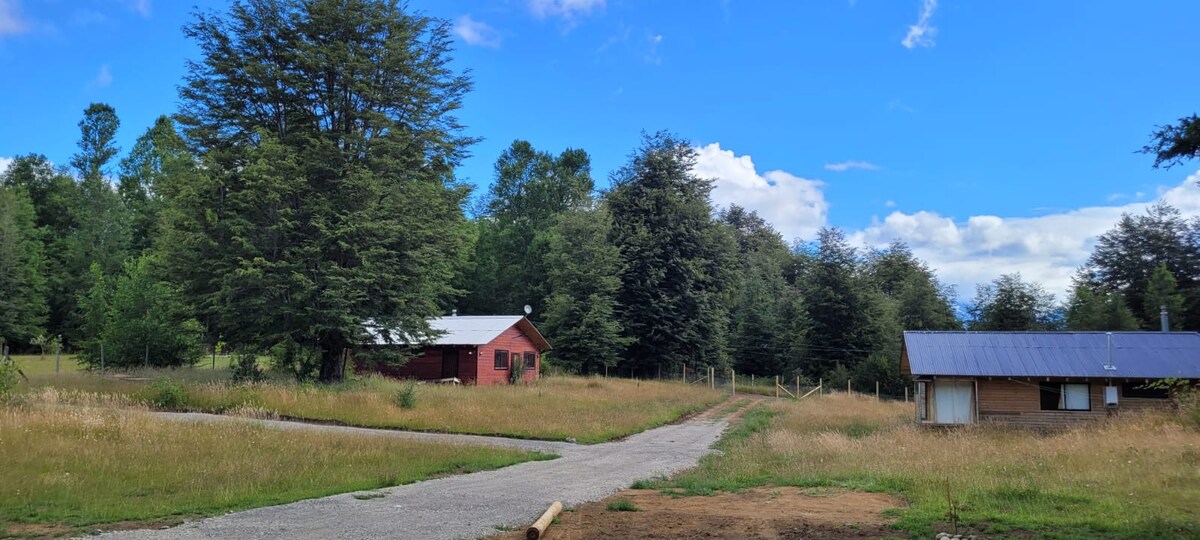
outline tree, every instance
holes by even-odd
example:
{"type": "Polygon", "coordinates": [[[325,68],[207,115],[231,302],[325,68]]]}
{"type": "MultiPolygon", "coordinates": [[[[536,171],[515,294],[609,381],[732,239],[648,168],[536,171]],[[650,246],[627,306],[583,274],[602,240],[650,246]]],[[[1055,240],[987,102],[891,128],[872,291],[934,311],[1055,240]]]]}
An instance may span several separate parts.
{"type": "Polygon", "coordinates": [[[84,112],[84,117],[79,124],[81,136],[78,142],[80,152],[71,158],[71,165],[78,171],[80,178],[102,180],[105,176],[107,164],[116,156],[119,151],[114,142],[116,133],[119,128],[120,122],[115,110],[112,106],[102,103],[92,103],[84,112]]]}
{"type": "MultiPolygon", "coordinates": [[[[841,230],[829,227],[820,229],[815,244],[808,247],[812,260],[802,278],[808,315],[811,325],[807,338],[812,344],[802,359],[804,372],[811,376],[820,376],[830,373],[839,365],[851,371],[871,353],[886,347],[886,325],[875,324],[871,314],[885,312],[871,281],[862,271],[859,252],[850,246],[841,230]]],[[[897,335],[890,338],[894,341],[900,339],[897,335]]]]}
{"type": "Polygon", "coordinates": [[[1171,331],[1182,329],[1184,298],[1178,291],[1175,278],[1164,262],[1156,268],[1147,283],[1144,304],[1144,318],[1147,327],[1158,329],[1153,323],[1159,321],[1161,311],[1164,307],[1167,312],[1171,331]]]}
{"type": "Polygon", "coordinates": [[[69,238],[78,227],[78,216],[82,202],[82,195],[78,184],[64,170],[56,170],[45,156],[37,154],[16,157],[0,179],[2,185],[22,189],[28,194],[36,215],[36,223],[45,260],[46,301],[49,309],[48,328],[54,334],[62,333],[75,316],[77,291],[74,287],[79,277],[67,263],[69,238]]]}
{"type": "Polygon", "coordinates": [[[1138,329],[1138,322],[1120,294],[1102,291],[1097,293],[1085,284],[1079,283],[1074,287],[1066,308],[1065,321],[1067,330],[1084,331],[1121,331],[1138,329]]]}
{"type": "Polygon", "coordinates": [[[905,243],[897,241],[884,250],[872,253],[868,259],[867,271],[882,293],[896,302],[899,324],[903,330],[954,330],[963,328],[953,308],[954,289],[942,285],[933,272],[925,263],[916,258],[905,243]]]}
{"type": "Polygon", "coordinates": [[[1023,281],[1019,273],[1002,275],[989,284],[978,285],[974,304],[968,309],[972,319],[968,323],[970,330],[981,331],[1021,331],[1054,330],[1058,329],[1060,322],[1053,295],[1045,291],[1039,283],[1023,281]]]}
{"type": "Polygon", "coordinates": [[[1186,160],[1200,158],[1200,117],[1194,114],[1189,117],[1180,118],[1177,124],[1157,127],[1157,131],[1152,134],[1150,143],[1141,149],[1142,153],[1151,154],[1155,156],[1154,168],[1158,168],[1165,164],[1168,169],[1176,165],[1182,164],[1186,160]]]}
{"type": "Polygon", "coordinates": [[[359,343],[369,321],[387,330],[413,336],[430,336],[428,319],[445,311],[457,292],[451,282],[467,238],[461,206],[470,190],[454,181],[453,172],[473,140],[463,136],[455,113],[471,83],[450,67],[452,43],[448,21],[405,12],[396,2],[381,0],[246,0],[233,3],[227,14],[198,14],[184,33],[197,42],[202,58],[191,62],[181,93],[183,136],[197,153],[204,173],[185,185],[174,186],[162,212],[165,230],[162,245],[172,278],[198,307],[211,335],[219,335],[232,346],[264,349],[289,340],[320,353],[320,381],[341,379],[343,352],[359,343]]]}
{"type": "Polygon", "coordinates": [[[170,190],[170,181],[181,182],[194,173],[195,160],[183,139],[176,131],[172,120],[165,116],[160,116],[155,122],[135,143],[129,155],[120,162],[121,174],[117,191],[129,214],[131,234],[130,250],[135,256],[150,248],[158,233],[159,213],[162,202],[161,189],[170,190]]]}
{"type": "Polygon", "coordinates": [[[99,367],[101,361],[99,346],[103,342],[106,367],[175,367],[193,364],[201,355],[200,344],[201,326],[192,316],[177,289],[159,278],[156,260],[149,255],[128,261],[121,274],[110,280],[103,275],[97,265],[92,272],[94,283],[86,298],[80,300],[86,309],[89,334],[94,336],[81,357],[84,363],[92,367],[99,367]]]}
{"type": "Polygon", "coordinates": [[[728,231],[713,221],[708,199],[713,181],[694,176],[695,151],[689,144],[663,132],[645,136],[642,145],[613,177],[613,188],[605,198],[614,219],[610,240],[619,250],[621,258],[620,288],[617,296],[625,335],[630,341],[622,364],[633,372],[648,375],[660,368],[671,373],[682,365],[726,367],[728,360],[726,336],[727,322],[724,302],[734,266],[734,243],[728,231]]]}
{"type": "Polygon", "coordinates": [[[555,224],[547,233],[546,280],[550,293],[545,300],[546,308],[542,328],[555,347],[550,354],[550,362],[572,373],[590,374],[603,372],[604,368],[616,366],[628,341],[621,334],[622,328],[617,316],[616,296],[620,285],[619,275],[620,254],[616,247],[608,243],[607,237],[612,226],[611,217],[604,207],[593,210],[580,210],[559,214],[555,224]]]}
{"type": "MultiPolygon", "coordinates": [[[[1088,280],[1093,282],[1103,291],[1121,293],[1131,311],[1142,316],[1142,328],[1158,329],[1158,306],[1146,300],[1149,280],[1159,266],[1164,264],[1177,281],[1177,290],[1187,298],[1196,299],[1200,288],[1200,243],[1196,242],[1198,226],[1184,219],[1178,210],[1168,205],[1161,203],[1152,206],[1142,215],[1125,214],[1112,229],[1100,236],[1084,270],[1088,280]]],[[[1187,327],[1200,327],[1200,310],[1190,309],[1172,317],[1187,327]]]]}
{"type": "Polygon", "coordinates": [[[43,278],[45,263],[39,231],[35,225],[35,210],[23,187],[5,185],[0,187],[0,337],[11,343],[28,343],[36,336],[44,332],[47,317],[46,284],[43,278]]]}
{"type": "Polygon", "coordinates": [[[537,237],[553,226],[555,217],[562,212],[587,208],[591,203],[594,184],[590,174],[590,158],[584,150],[568,149],[556,157],[547,152],[535,150],[529,142],[518,140],[502,153],[495,165],[495,179],[485,199],[484,214],[477,219],[479,234],[475,250],[475,265],[465,278],[468,292],[462,303],[463,311],[469,313],[518,313],[527,303],[540,313],[539,304],[548,292],[543,278],[549,269],[544,263],[546,246],[537,237]]]}

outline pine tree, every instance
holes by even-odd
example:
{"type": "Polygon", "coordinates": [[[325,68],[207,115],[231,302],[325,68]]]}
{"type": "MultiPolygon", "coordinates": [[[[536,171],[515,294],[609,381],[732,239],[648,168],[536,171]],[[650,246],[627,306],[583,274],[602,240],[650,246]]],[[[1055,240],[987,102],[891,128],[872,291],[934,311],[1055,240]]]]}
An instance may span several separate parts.
{"type": "Polygon", "coordinates": [[[1024,282],[1019,274],[1007,274],[999,277],[991,283],[978,286],[974,304],[969,310],[972,318],[968,325],[971,330],[986,331],[1019,331],[1056,330],[1060,328],[1061,318],[1056,308],[1053,295],[1046,292],[1037,282],[1024,282]]]}
{"type": "Polygon", "coordinates": [[[45,264],[39,230],[35,227],[35,213],[32,203],[23,187],[11,185],[0,186],[0,336],[14,349],[25,348],[35,336],[44,333],[47,320],[46,285],[43,275],[45,264]]]}
{"type": "Polygon", "coordinates": [[[452,173],[474,140],[463,136],[455,113],[471,83],[452,69],[450,26],[447,21],[405,12],[402,6],[387,0],[288,0],[268,1],[236,1],[226,14],[200,14],[184,31],[199,45],[202,57],[189,63],[189,74],[181,90],[183,136],[198,153],[203,173],[188,184],[173,186],[162,211],[165,233],[160,244],[172,278],[198,308],[209,333],[236,347],[262,350],[290,340],[321,357],[317,378],[329,382],[342,378],[342,354],[362,340],[367,322],[408,335],[429,335],[428,319],[447,310],[457,292],[451,284],[468,237],[462,207],[469,190],[455,181],[452,173]]]}
{"type": "Polygon", "coordinates": [[[568,372],[585,374],[602,373],[605,367],[616,367],[627,341],[621,334],[622,327],[616,313],[616,297],[619,287],[619,251],[606,240],[612,225],[608,211],[602,207],[594,210],[566,212],[559,215],[554,226],[547,232],[546,280],[550,293],[545,300],[546,307],[542,329],[554,346],[547,363],[561,367],[568,372]]]}
{"type": "Polygon", "coordinates": [[[1067,330],[1084,331],[1113,331],[1136,330],[1139,325],[1132,312],[1125,303],[1123,297],[1116,293],[1094,292],[1087,284],[1077,283],[1067,304],[1065,316],[1065,322],[1067,330]]]}
{"type": "Polygon", "coordinates": [[[613,175],[614,185],[606,198],[614,220],[610,238],[621,254],[621,286],[617,297],[625,335],[631,342],[625,353],[623,367],[636,374],[653,375],[660,368],[665,372],[675,372],[681,365],[726,367],[728,360],[726,299],[736,250],[730,232],[713,221],[708,200],[713,181],[699,178],[692,173],[696,153],[690,145],[665,133],[646,136],[642,146],[633,154],[629,162],[613,175]]]}
{"type": "Polygon", "coordinates": [[[1149,279],[1146,286],[1144,305],[1144,328],[1155,330],[1160,328],[1160,315],[1162,308],[1166,307],[1171,330],[1179,330],[1183,327],[1182,320],[1184,301],[1183,296],[1178,292],[1175,277],[1167,267],[1165,263],[1156,267],[1149,279]]]}
{"type": "Polygon", "coordinates": [[[160,116],[155,122],[135,143],[129,155],[120,162],[121,174],[117,191],[129,215],[131,233],[130,252],[136,256],[149,249],[158,233],[159,213],[162,202],[162,190],[170,191],[170,182],[186,182],[195,171],[195,160],[183,140],[176,131],[173,123],[167,116],[160,116]]]}

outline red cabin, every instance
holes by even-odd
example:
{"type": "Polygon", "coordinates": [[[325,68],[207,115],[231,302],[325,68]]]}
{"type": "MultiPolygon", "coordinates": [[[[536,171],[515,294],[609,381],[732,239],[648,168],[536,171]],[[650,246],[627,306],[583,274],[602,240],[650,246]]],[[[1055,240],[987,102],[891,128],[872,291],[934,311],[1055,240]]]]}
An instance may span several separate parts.
{"type": "MultiPolygon", "coordinates": [[[[533,381],[539,379],[541,353],[550,349],[550,345],[530,321],[522,316],[458,316],[454,315],[430,320],[430,327],[440,334],[416,356],[400,367],[380,366],[375,371],[390,376],[425,380],[458,379],[465,384],[507,384],[510,380],[510,371],[520,365],[524,370],[522,380],[533,381]]],[[[389,346],[382,338],[377,337],[372,346],[389,346]]]]}

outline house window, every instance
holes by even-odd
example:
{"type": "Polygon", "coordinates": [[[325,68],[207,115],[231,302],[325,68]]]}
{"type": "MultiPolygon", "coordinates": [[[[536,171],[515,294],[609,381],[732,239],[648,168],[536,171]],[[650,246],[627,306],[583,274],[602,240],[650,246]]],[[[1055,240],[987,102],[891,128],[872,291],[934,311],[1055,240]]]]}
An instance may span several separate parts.
{"type": "Polygon", "coordinates": [[[509,368],[509,352],[504,350],[496,350],[494,360],[494,369],[499,370],[505,370],[509,368]]]}
{"type": "Polygon", "coordinates": [[[536,353],[532,352],[524,352],[524,360],[523,364],[526,371],[530,371],[536,369],[536,353]]]}
{"type": "Polygon", "coordinates": [[[1091,409],[1090,402],[1089,385],[1085,383],[1040,383],[1040,398],[1041,410],[1054,410],[1087,411],[1091,409]]]}
{"type": "Polygon", "coordinates": [[[1122,393],[1124,397],[1129,398],[1169,399],[1169,393],[1166,389],[1154,388],[1147,388],[1144,383],[1126,382],[1122,384],[1122,393]]]}

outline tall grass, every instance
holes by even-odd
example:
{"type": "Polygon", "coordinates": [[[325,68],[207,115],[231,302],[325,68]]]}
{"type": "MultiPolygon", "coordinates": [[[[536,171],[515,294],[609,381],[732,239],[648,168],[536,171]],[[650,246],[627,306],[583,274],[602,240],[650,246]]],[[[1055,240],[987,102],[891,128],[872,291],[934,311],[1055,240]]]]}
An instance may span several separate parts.
{"type": "Polygon", "coordinates": [[[869,398],[837,395],[797,402],[777,402],[766,405],[770,426],[725,447],[723,455],[704,460],[698,468],[669,482],[693,493],[760,485],[835,486],[902,494],[912,505],[899,511],[899,527],[917,536],[931,536],[937,523],[948,521],[947,488],[958,507],[958,518],[976,531],[996,533],[1018,530],[1040,536],[1064,538],[1103,538],[1200,537],[1200,431],[1171,413],[1146,413],[1083,426],[1048,436],[1015,429],[982,425],[949,430],[931,429],[913,425],[911,404],[876,402],[869,398]]]}
{"type": "Polygon", "coordinates": [[[442,474],[495,468],[548,456],[511,450],[460,446],[380,437],[274,430],[245,423],[182,423],[161,421],[140,411],[82,406],[78,404],[109,405],[112,398],[78,393],[67,395],[51,390],[25,400],[25,404],[0,407],[0,536],[36,534],[50,531],[69,532],[83,526],[124,521],[176,522],[185,517],[207,515],[345,492],[398,485],[442,474]],[[52,407],[63,399],[71,400],[75,407],[52,407]]]}
{"type": "MultiPolygon", "coordinates": [[[[550,377],[535,383],[478,387],[419,385],[414,391],[410,408],[400,407],[395,398],[410,383],[383,378],[374,377],[329,387],[319,387],[276,382],[250,385],[233,385],[226,381],[182,382],[183,396],[169,396],[176,403],[172,409],[222,413],[245,407],[291,418],[342,423],[357,426],[508,436],[512,437],[557,440],[572,438],[587,443],[606,441],[665,424],[719,402],[725,395],[719,391],[681,383],[574,377],[550,377]]],[[[159,395],[168,385],[147,381],[115,380],[88,374],[34,380],[34,387],[49,385],[63,390],[120,395],[140,404],[162,404],[167,396],[159,395]]],[[[154,375],[145,373],[146,380],[154,375]]]]}

